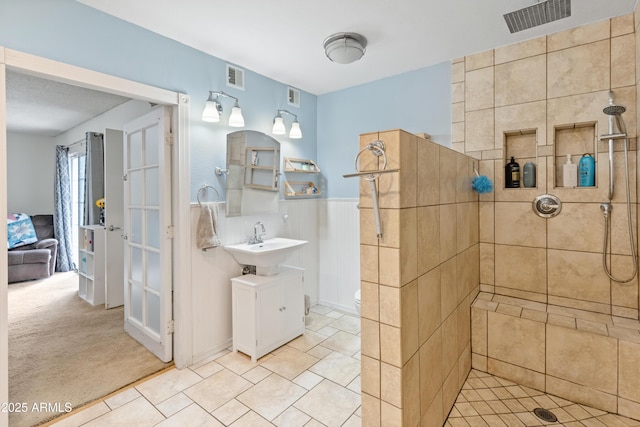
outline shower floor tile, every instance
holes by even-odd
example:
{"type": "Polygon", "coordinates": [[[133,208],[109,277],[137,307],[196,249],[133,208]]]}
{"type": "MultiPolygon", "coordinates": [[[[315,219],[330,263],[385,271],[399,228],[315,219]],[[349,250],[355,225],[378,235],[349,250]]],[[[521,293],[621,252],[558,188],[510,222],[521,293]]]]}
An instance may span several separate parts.
{"type": "Polygon", "coordinates": [[[640,427],[640,421],[631,419],[565,400],[509,381],[478,370],[471,370],[467,379],[446,422],[444,427],[464,427],[485,426],[494,427],[503,426],[514,427],[535,426],[600,427],[604,426],[609,427],[617,426],[624,427],[640,427]],[[532,410],[537,408],[541,408],[552,412],[558,419],[554,422],[547,422],[537,417],[532,410]]]}

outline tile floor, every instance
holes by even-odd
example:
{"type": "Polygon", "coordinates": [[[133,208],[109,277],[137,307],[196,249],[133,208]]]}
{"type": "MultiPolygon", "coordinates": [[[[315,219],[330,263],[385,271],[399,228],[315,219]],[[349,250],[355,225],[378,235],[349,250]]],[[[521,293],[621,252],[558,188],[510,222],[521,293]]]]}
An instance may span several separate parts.
{"type": "Polygon", "coordinates": [[[76,426],[108,426],[121,425],[141,427],[146,426],[231,426],[236,427],[285,426],[338,426],[353,427],[361,425],[360,395],[360,319],[322,306],[315,306],[308,317],[305,335],[294,340],[254,363],[244,354],[225,351],[200,364],[181,370],[173,369],[114,395],[52,424],[57,427],[76,426]]]}
{"type": "Polygon", "coordinates": [[[541,426],[594,427],[635,427],[640,426],[640,421],[634,420],[575,403],[522,386],[477,370],[472,370],[469,375],[444,426],[449,427],[508,427],[541,426]],[[532,411],[536,408],[542,408],[551,411],[557,418],[557,422],[545,422],[536,417],[532,411]]]}
{"type": "MultiPolygon", "coordinates": [[[[52,424],[56,427],[79,426],[207,426],[259,427],[264,426],[335,426],[352,427],[361,426],[360,391],[360,318],[315,305],[307,319],[307,329],[304,335],[253,363],[244,354],[225,351],[204,362],[184,370],[173,369],[112,396],[52,424]]],[[[446,422],[445,427],[510,427],[533,426],[602,427],[640,427],[640,422],[581,405],[522,386],[477,370],[472,370],[446,422]],[[545,422],[535,417],[532,412],[537,406],[551,411],[559,418],[556,423],[545,422]]]]}

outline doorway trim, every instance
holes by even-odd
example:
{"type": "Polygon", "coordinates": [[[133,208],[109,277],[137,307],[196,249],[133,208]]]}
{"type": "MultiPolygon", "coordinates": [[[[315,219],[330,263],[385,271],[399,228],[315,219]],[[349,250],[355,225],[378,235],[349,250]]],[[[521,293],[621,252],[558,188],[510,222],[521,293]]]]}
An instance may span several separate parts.
{"type": "MultiPolygon", "coordinates": [[[[7,212],[7,186],[6,89],[6,69],[15,70],[27,74],[73,85],[174,107],[173,112],[172,126],[174,134],[174,148],[172,182],[172,212],[174,220],[173,263],[173,279],[174,289],[173,308],[175,324],[174,340],[174,362],[179,369],[188,366],[192,363],[192,322],[190,314],[191,298],[191,266],[189,257],[191,245],[190,228],[190,196],[189,99],[188,95],[159,88],[6,48],[0,45],[0,172],[0,212],[7,212]]],[[[8,402],[8,352],[8,319],[7,314],[8,302],[7,251],[4,245],[0,245],[0,316],[0,389],[0,402],[8,402]]],[[[7,235],[6,221],[0,221],[0,235],[7,235]]],[[[0,425],[6,425],[8,414],[0,412],[0,425]]]]}

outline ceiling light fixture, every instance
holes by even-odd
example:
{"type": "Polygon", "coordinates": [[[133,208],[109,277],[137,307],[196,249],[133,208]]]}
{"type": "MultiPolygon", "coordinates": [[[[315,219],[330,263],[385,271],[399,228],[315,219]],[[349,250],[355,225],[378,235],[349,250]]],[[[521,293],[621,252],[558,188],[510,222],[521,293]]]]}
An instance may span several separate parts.
{"type": "Polygon", "coordinates": [[[343,32],[330,35],[325,39],[323,43],[326,55],[331,61],[342,64],[348,64],[361,59],[365,52],[367,44],[367,39],[360,34],[348,32],[343,32]]]}
{"type": "Polygon", "coordinates": [[[218,102],[218,97],[227,97],[235,100],[235,104],[232,108],[228,123],[232,127],[244,127],[244,119],[242,115],[241,109],[239,106],[238,98],[221,91],[209,91],[209,96],[205,104],[205,107],[202,114],[202,120],[208,122],[213,122],[215,123],[220,121],[220,116],[223,111],[222,105],[218,102]]]}
{"type": "Polygon", "coordinates": [[[294,117],[289,134],[289,137],[293,139],[301,139],[302,135],[300,125],[297,118],[297,115],[290,112],[286,110],[279,109],[274,119],[273,124],[272,133],[275,135],[284,135],[286,132],[286,130],[282,114],[288,114],[294,117]]]}

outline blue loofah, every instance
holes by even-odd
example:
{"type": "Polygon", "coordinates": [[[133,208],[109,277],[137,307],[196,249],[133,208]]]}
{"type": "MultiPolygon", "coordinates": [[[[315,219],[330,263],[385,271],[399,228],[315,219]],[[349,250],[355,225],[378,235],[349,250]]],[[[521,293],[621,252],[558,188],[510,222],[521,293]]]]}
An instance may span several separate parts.
{"type": "Polygon", "coordinates": [[[490,179],[483,175],[479,175],[474,177],[472,181],[472,187],[474,191],[481,194],[485,193],[489,193],[493,191],[493,185],[490,179]]]}

